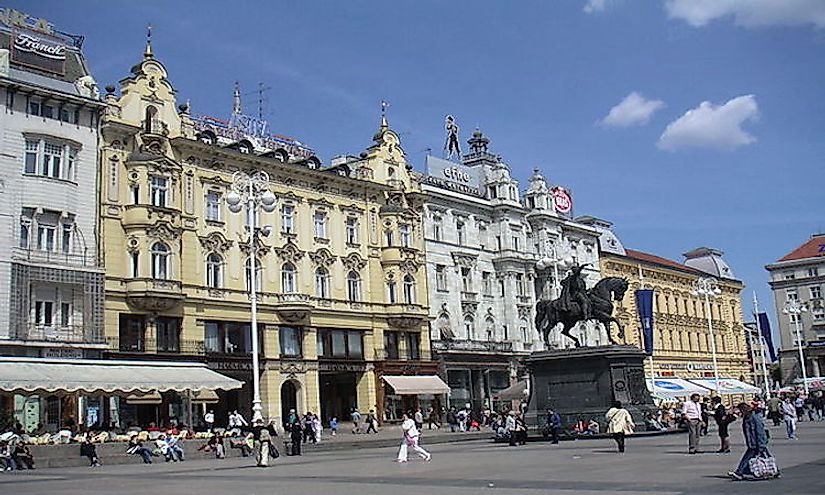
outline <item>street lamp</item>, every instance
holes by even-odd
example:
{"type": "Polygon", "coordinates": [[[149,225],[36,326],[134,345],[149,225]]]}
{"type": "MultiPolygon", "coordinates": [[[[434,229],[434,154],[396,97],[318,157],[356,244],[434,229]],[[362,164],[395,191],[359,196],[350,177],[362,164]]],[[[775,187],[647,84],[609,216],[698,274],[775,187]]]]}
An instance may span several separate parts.
{"type": "Polygon", "coordinates": [[[259,349],[257,319],[257,272],[256,239],[260,236],[266,236],[271,232],[268,226],[259,228],[256,221],[259,206],[266,212],[274,212],[276,205],[276,198],[269,188],[269,177],[267,173],[260,171],[249,173],[239,170],[233,174],[233,179],[230,191],[225,198],[229,210],[233,213],[240,213],[246,204],[247,213],[247,228],[249,232],[250,273],[248,290],[251,303],[251,318],[253,385],[252,419],[253,425],[257,420],[262,420],[259,375],[259,349]]]}
{"type": "Polygon", "coordinates": [[[559,277],[559,265],[563,268],[573,265],[574,262],[572,257],[561,258],[557,253],[557,246],[552,243],[552,256],[546,256],[542,258],[536,263],[536,267],[539,271],[543,271],[552,265],[553,271],[554,282],[553,286],[554,290],[553,298],[558,298],[560,295],[561,289],[559,277]]]}
{"type": "Polygon", "coordinates": [[[787,301],[783,310],[783,313],[787,315],[794,315],[793,319],[795,324],[795,331],[799,356],[803,377],[803,384],[805,395],[809,396],[809,389],[807,379],[807,375],[806,364],[804,358],[800,328],[800,321],[803,313],[807,312],[807,307],[795,299],[787,301]]]}
{"type": "Polygon", "coordinates": [[[712,316],[710,302],[711,297],[716,297],[722,293],[715,280],[707,277],[702,277],[696,280],[692,294],[695,296],[701,296],[704,298],[708,329],[711,343],[711,347],[715,387],[717,394],[720,394],[719,383],[719,377],[717,359],[716,343],[712,323],[712,316]]]}

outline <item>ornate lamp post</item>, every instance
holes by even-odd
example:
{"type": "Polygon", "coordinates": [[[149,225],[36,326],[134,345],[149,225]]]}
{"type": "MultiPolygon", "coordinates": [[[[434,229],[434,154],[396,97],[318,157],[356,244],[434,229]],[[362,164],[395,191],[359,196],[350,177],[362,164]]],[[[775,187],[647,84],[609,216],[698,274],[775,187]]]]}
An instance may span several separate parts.
{"type": "Polygon", "coordinates": [[[253,382],[252,421],[262,420],[259,375],[259,349],[257,319],[257,264],[256,241],[259,236],[267,236],[270,232],[269,226],[257,227],[258,205],[266,212],[274,212],[276,205],[276,198],[269,188],[269,177],[267,173],[260,171],[249,173],[239,170],[233,174],[233,180],[231,188],[225,199],[229,209],[233,213],[240,213],[244,208],[245,203],[247,214],[247,227],[249,234],[250,272],[248,289],[251,305],[251,318],[253,382]]]}
{"type": "Polygon", "coordinates": [[[794,320],[797,345],[803,378],[803,384],[805,395],[809,395],[809,389],[807,379],[807,371],[803,351],[800,327],[800,321],[803,313],[807,312],[807,308],[805,305],[794,299],[795,300],[788,300],[784,306],[783,313],[787,315],[794,315],[793,320],[794,320]]]}
{"type": "Polygon", "coordinates": [[[573,259],[570,257],[561,258],[557,253],[557,247],[554,243],[552,247],[552,256],[546,256],[542,258],[536,263],[536,267],[539,271],[543,271],[552,266],[553,270],[553,277],[554,281],[553,288],[553,298],[559,298],[561,291],[559,276],[559,267],[564,268],[573,265],[573,259]]]}
{"type": "Polygon", "coordinates": [[[719,377],[717,361],[717,354],[715,338],[712,323],[712,316],[710,302],[710,298],[715,297],[721,294],[721,290],[715,280],[711,278],[703,277],[697,280],[694,285],[694,289],[691,293],[695,296],[700,296],[704,298],[708,329],[711,343],[711,347],[714,376],[714,383],[717,394],[720,394],[719,385],[719,377]]]}

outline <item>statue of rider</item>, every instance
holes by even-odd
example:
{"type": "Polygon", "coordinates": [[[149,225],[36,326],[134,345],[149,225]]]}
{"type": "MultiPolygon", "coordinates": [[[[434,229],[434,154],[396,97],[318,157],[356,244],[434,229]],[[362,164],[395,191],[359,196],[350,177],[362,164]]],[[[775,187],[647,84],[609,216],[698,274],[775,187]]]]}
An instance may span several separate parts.
{"type": "Polygon", "coordinates": [[[562,290],[558,300],[558,306],[561,311],[571,311],[573,308],[573,303],[577,303],[581,309],[582,313],[582,321],[586,321],[592,318],[590,303],[587,294],[586,280],[581,273],[587,264],[574,266],[567,277],[561,281],[562,290]]]}

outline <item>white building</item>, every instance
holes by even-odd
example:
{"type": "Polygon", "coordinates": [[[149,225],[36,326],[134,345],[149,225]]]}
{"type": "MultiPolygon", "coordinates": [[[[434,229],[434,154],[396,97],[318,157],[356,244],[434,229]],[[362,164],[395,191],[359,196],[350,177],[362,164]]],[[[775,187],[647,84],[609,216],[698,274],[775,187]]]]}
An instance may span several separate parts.
{"type": "Polygon", "coordinates": [[[596,230],[574,222],[556,210],[553,192],[539,174],[534,175],[523,200],[517,181],[511,177],[509,167],[496,155],[488,152],[489,140],[477,129],[469,141],[470,149],[460,164],[427,156],[427,174],[421,177],[422,190],[427,196],[424,219],[429,299],[432,319],[431,340],[435,358],[441,362],[451,389],[450,404],[461,408],[469,403],[475,409],[495,406],[492,395],[514,383],[519,376],[521,359],[532,351],[544,350],[544,342],[534,327],[536,287],[547,297],[551,297],[553,267],[545,267],[537,273],[536,262],[553,252],[559,256],[557,270],[560,278],[566,274],[565,262],[592,263],[588,270],[591,284],[598,280],[598,255],[596,230]]]}
{"type": "MultiPolygon", "coordinates": [[[[101,107],[95,82],[90,76],[81,50],[82,38],[57,32],[47,21],[33,18],[11,9],[0,10],[0,87],[0,100],[3,106],[0,124],[0,186],[3,201],[0,205],[0,231],[4,232],[0,249],[0,355],[39,357],[96,357],[105,346],[103,327],[103,271],[97,260],[98,123],[101,107]]],[[[41,398],[40,409],[61,411],[61,398],[41,398]]],[[[57,413],[37,420],[56,425],[60,421],[57,413]]]]}

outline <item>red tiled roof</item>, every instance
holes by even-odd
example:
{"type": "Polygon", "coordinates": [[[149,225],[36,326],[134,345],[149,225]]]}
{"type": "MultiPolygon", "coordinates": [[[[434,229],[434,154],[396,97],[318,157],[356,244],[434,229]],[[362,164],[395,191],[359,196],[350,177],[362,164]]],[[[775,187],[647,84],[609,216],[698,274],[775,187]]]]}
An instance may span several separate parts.
{"type": "Polygon", "coordinates": [[[825,257],[825,234],[821,234],[813,237],[788,254],[778,260],[779,261],[788,261],[819,257],[825,257]]]}
{"type": "Polygon", "coordinates": [[[630,249],[625,249],[626,257],[653,264],[656,264],[689,272],[698,273],[704,273],[693,268],[669,259],[643,252],[630,249]]]}

